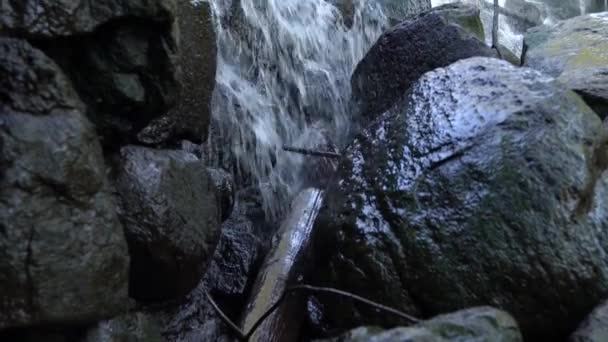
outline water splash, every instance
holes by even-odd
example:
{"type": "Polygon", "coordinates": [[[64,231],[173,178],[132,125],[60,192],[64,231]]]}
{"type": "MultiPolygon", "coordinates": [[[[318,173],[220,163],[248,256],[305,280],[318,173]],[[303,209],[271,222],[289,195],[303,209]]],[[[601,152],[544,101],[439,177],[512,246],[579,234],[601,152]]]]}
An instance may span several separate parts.
{"type": "Polygon", "coordinates": [[[212,105],[212,143],[221,144],[217,149],[224,151],[223,167],[230,166],[239,180],[259,185],[266,212],[274,217],[280,215],[294,193],[301,185],[301,171],[305,161],[301,156],[281,151],[284,144],[312,149],[329,139],[337,146],[343,145],[349,126],[348,110],[350,94],[350,76],[356,64],[389,23],[375,0],[352,0],[352,28],[346,28],[340,11],[329,0],[211,0],[218,36],[218,63],[216,91],[212,105]]]}

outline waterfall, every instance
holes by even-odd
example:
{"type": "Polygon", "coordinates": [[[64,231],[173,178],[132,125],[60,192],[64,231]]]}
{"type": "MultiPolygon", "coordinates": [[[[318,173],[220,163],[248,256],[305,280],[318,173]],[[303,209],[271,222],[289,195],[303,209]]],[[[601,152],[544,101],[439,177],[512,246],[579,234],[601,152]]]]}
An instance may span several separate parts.
{"type": "Polygon", "coordinates": [[[212,105],[212,132],[221,138],[209,142],[217,145],[238,177],[249,177],[251,182],[260,188],[266,212],[276,217],[289,202],[290,197],[301,187],[301,169],[307,162],[302,156],[282,151],[282,147],[287,145],[305,148],[329,148],[323,142],[330,140],[337,146],[343,146],[349,127],[350,76],[356,64],[386,27],[388,21],[376,0],[211,0],[218,39],[218,68],[216,78],[216,89],[212,105]],[[352,12],[352,26],[347,28],[341,13],[333,3],[345,3],[345,12],[352,12]]]}
{"type": "Polygon", "coordinates": [[[580,13],[583,15],[586,14],[587,8],[586,0],[579,0],[580,13]]]}

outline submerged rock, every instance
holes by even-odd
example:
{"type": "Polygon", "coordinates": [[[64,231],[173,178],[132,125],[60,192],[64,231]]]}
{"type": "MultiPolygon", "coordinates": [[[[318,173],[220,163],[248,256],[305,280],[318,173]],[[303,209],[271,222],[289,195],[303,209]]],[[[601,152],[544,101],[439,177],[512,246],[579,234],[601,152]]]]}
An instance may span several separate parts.
{"type": "Polygon", "coordinates": [[[370,341],[379,342],[448,342],[452,341],[471,342],[523,342],[517,323],[508,313],[488,307],[481,307],[464,310],[449,314],[442,315],[409,327],[391,329],[385,331],[379,328],[367,327],[362,327],[349,332],[337,338],[331,339],[326,342],[366,342],[370,341]]]}
{"type": "Polygon", "coordinates": [[[569,339],[570,342],[599,342],[608,341],[608,302],[604,302],[595,308],[569,339]]]}
{"type": "Polygon", "coordinates": [[[450,4],[434,8],[415,17],[407,20],[390,29],[382,35],[355,69],[351,81],[354,101],[357,105],[362,121],[368,122],[390,108],[397,99],[406,91],[425,73],[437,68],[446,66],[458,60],[475,56],[495,56],[494,52],[485,45],[483,38],[483,27],[479,18],[479,8],[463,4],[450,4]]]}
{"type": "MultiPolygon", "coordinates": [[[[529,68],[517,68],[503,61],[490,58],[471,58],[428,73],[390,110],[377,119],[347,150],[338,172],[339,181],[330,189],[318,222],[321,284],[353,292],[405,311],[434,315],[476,305],[492,305],[510,312],[518,321],[524,334],[532,340],[551,340],[565,337],[596,304],[608,295],[608,265],[605,252],[608,245],[608,213],[605,201],[608,195],[604,134],[600,120],[579,97],[555,80],[529,68]]],[[[333,327],[352,327],[357,325],[399,323],[374,311],[346,301],[327,297],[324,301],[333,327]]]]}
{"type": "Polygon", "coordinates": [[[186,151],[160,150],[141,147],[129,146],[121,150],[117,182],[117,186],[122,204],[121,219],[124,225],[131,258],[130,295],[139,300],[154,300],[173,299],[186,295],[198,284],[214,251],[220,237],[220,217],[215,190],[204,166],[198,158],[186,151]]]}
{"type": "Polygon", "coordinates": [[[522,58],[524,65],[534,68],[555,77],[582,96],[601,118],[608,116],[608,12],[578,17],[554,24],[537,27],[531,30],[525,35],[524,46],[524,52],[522,58]]]}
{"type": "Polygon", "coordinates": [[[84,115],[85,108],[66,77],[48,57],[25,41],[0,37],[0,328],[40,324],[61,324],[91,322],[119,313],[127,308],[128,258],[127,247],[108,183],[102,152],[93,127],[84,115]]]}

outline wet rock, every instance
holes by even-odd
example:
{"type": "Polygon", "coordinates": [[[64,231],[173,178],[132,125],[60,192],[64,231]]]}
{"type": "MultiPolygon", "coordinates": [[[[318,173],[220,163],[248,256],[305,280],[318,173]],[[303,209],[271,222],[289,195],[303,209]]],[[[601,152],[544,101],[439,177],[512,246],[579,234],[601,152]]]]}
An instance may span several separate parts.
{"type": "Polygon", "coordinates": [[[604,302],[595,308],[569,339],[570,342],[595,342],[608,341],[608,302],[604,302]]]}
{"type": "MultiPolygon", "coordinates": [[[[338,172],[338,182],[328,190],[328,196],[318,222],[320,259],[319,283],[356,293],[407,312],[431,315],[477,305],[492,305],[510,312],[518,321],[524,334],[532,340],[553,340],[565,337],[597,303],[608,295],[608,267],[605,256],[608,240],[608,220],[605,200],[608,194],[604,136],[600,120],[579,97],[555,80],[529,68],[517,68],[504,61],[490,58],[471,58],[428,73],[390,110],[377,119],[347,150],[338,172]]],[[[351,327],[364,324],[399,323],[376,312],[343,300],[323,298],[334,327],[351,327]]]]}
{"type": "Polygon", "coordinates": [[[234,207],[235,197],[235,186],[233,178],[229,173],[221,169],[207,168],[208,173],[211,181],[214,185],[219,202],[218,206],[221,212],[222,222],[227,220],[230,216],[234,207]]]}
{"type": "Polygon", "coordinates": [[[537,69],[555,77],[582,96],[601,118],[608,116],[608,13],[600,13],[575,18],[549,25],[538,27],[531,30],[525,35],[523,60],[524,65],[537,69]]]}
{"type": "Polygon", "coordinates": [[[105,174],[106,170],[101,149],[92,125],[84,115],[84,107],[67,78],[50,59],[25,41],[0,37],[0,329],[35,324],[73,323],[95,321],[118,313],[127,308],[128,257],[127,247],[105,174]]]}
{"type": "Polygon", "coordinates": [[[435,8],[403,22],[383,34],[357,66],[351,80],[354,101],[358,106],[358,111],[363,118],[362,121],[369,121],[385,111],[417,80],[425,73],[437,68],[446,66],[458,60],[474,56],[495,56],[495,53],[483,42],[483,27],[479,18],[479,8],[463,4],[450,4],[435,8]]]}
{"type": "Polygon", "coordinates": [[[342,336],[326,342],[365,342],[369,341],[380,342],[423,342],[427,341],[444,342],[453,341],[498,342],[519,342],[523,341],[516,321],[506,312],[488,307],[480,307],[459,311],[454,313],[438,316],[410,327],[398,328],[384,331],[378,328],[370,327],[362,327],[349,332],[342,336]]]}
{"type": "Polygon", "coordinates": [[[139,312],[136,312],[108,320],[97,323],[94,327],[90,328],[81,342],[124,342],[128,341],[155,342],[163,342],[160,329],[157,321],[148,314],[139,312]]]}
{"type": "Polygon", "coordinates": [[[209,2],[200,2],[193,5],[190,0],[179,0],[177,14],[179,25],[179,57],[178,61],[181,71],[182,91],[177,105],[171,110],[170,114],[176,117],[175,135],[198,143],[207,139],[207,133],[211,115],[211,100],[215,85],[216,68],[217,64],[216,57],[217,52],[216,41],[211,10],[209,2]]]}
{"type": "Polygon", "coordinates": [[[185,151],[159,150],[141,147],[129,146],[121,150],[117,182],[117,186],[121,201],[121,219],[124,225],[131,258],[130,295],[137,299],[146,301],[178,298],[187,294],[197,285],[214,251],[220,236],[220,216],[214,187],[204,166],[197,157],[185,151]]]}
{"type": "Polygon", "coordinates": [[[99,0],[94,2],[81,0],[65,0],[61,1],[51,0],[24,0],[22,1],[2,1],[2,14],[0,14],[0,30],[10,33],[31,38],[55,38],[61,36],[67,36],[90,33],[96,30],[99,26],[108,22],[124,18],[139,18],[152,19],[156,21],[170,21],[175,10],[175,0],[99,0]]]}
{"type": "Polygon", "coordinates": [[[380,5],[384,12],[387,17],[391,20],[398,22],[429,9],[431,8],[431,0],[378,0],[378,4],[380,5]]]}
{"type": "Polygon", "coordinates": [[[175,63],[177,47],[171,21],[159,22],[143,19],[126,19],[111,22],[101,26],[93,33],[83,36],[72,36],[60,39],[38,40],[36,44],[54,59],[69,75],[81,97],[87,106],[89,118],[94,122],[105,146],[116,147],[137,141],[137,134],[154,120],[155,127],[141,134],[138,139],[145,143],[153,143],[171,136],[168,132],[173,132],[174,121],[162,121],[162,117],[172,106],[176,100],[179,88],[175,63]]]}
{"type": "Polygon", "coordinates": [[[211,294],[225,312],[235,319],[239,316],[264,251],[264,245],[257,235],[253,223],[247,218],[245,209],[244,202],[239,200],[232,215],[222,226],[222,234],[217,248],[211,263],[204,277],[195,290],[188,295],[184,303],[174,308],[170,308],[159,314],[163,322],[163,336],[169,341],[233,341],[231,333],[217,315],[206,298],[206,291],[211,294]]]}
{"type": "Polygon", "coordinates": [[[574,0],[570,1],[556,0],[543,0],[541,1],[546,7],[549,17],[559,20],[567,19],[587,13],[603,11],[607,10],[602,2],[604,0],[574,0]]]}
{"type": "Polygon", "coordinates": [[[505,16],[506,22],[514,29],[518,32],[524,32],[531,28],[542,24],[544,17],[544,13],[538,4],[523,0],[506,0],[504,6],[504,10],[500,12],[505,16]]]}

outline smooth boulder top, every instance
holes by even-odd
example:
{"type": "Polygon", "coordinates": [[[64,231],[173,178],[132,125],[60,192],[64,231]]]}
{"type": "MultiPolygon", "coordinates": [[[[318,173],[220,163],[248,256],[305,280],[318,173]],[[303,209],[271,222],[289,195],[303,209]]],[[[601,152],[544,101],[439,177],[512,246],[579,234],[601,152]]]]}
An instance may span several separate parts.
{"type": "MultiPolygon", "coordinates": [[[[318,273],[321,283],[365,296],[406,311],[413,307],[430,315],[476,305],[494,305],[511,313],[518,320],[525,336],[542,339],[565,337],[594,306],[608,294],[608,263],[605,255],[608,244],[608,176],[605,172],[605,135],[598,117],[578,96],[551,77],[529,68],[518,68],[498,59],[470,58],[425,74],[393,107],[370,125],[347,150],[338,171],[338,182],[328,190],[328,197],[318,220],[322,266],[318,273]]],[[[342,301],[329,299],[328,314],[339,327],[383,322],[377,313],[342,301]]]]}
{"type": "Polygon", "coordinates": [[[138,300],[152,301],[181,298],[190,292],[199,282],[210,261],[220,237],[221,223],[218,195],[201,160],[194,155],[186,151],[156,149],[134,146],[126,146],[121,149],[118,171],[117,184],[121,207],[120,216],[123,223],[131,257],[131,271],[130,295],[138,300]]]}
{"type": "Polygon", "coordinates": [[[540,26],[532,29],[525,35],[522,59],[524,65],[539,70],[557,78],[573,90],[577,91],[602,118],[608,116],[608,12],[604,12],[577,17],[550,25],[540,26]]]}

